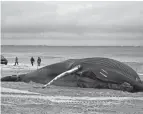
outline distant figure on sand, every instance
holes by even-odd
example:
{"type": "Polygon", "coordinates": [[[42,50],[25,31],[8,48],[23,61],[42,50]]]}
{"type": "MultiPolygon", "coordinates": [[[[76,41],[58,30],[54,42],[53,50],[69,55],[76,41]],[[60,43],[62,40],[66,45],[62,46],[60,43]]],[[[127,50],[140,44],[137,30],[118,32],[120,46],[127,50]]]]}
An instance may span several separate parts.
{"type": "Polygon", "coordinates": [[[14,65],[15,67],[17,63],[18,66],[18,57],[16,57],[15,60],[15,65],[14,65]]]}
{"type": "Polygon", "coordinates": [[[39,67],[41,63],[41,58],[39,57],[38,56],[37,63],[39,67]]]}
{"type": "Polygon", "coordinates": [[[33,64],[35,61],[33,57],[32,56],[30,60],[33,67],[33,64]]]}

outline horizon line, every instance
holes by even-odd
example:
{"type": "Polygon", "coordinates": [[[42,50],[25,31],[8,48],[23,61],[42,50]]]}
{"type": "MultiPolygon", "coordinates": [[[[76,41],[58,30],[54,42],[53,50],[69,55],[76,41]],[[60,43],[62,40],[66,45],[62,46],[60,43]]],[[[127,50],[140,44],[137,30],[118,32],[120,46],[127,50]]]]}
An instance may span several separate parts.
{"type": "Polygon", "coordinates": [[[70,45],[2,45],[1,43],[1,46],[42,46],[55,47],[143,47],[143,46],[139,45],[116,45],[118,46],[114,45],[90,45],[92,46],[86,45],[72,45],[74,46],[70,45]]]}

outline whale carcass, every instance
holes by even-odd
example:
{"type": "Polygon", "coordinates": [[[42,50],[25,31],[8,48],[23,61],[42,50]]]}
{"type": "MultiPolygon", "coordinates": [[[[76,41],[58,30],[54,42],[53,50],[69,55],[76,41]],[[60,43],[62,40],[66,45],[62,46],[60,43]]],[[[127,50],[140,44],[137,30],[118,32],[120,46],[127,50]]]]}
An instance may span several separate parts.
{"type": "Polygon", "coordinates": [[[110,59],[108,58],[97,57],[93,58],[73,59],[71,59],[61,62],[49,65],[26,74],[22,74],[17,76],[8,76],[1,78],[1,81],[19,81],[28,82],[33,81],[33,82],[45,84],[43,87],[46,87],[52,84],[59,86],[65,86],[78,87],[87,88],[112,89],[125,91],[134,92],[138,92],[143,91],[143,84],[140,79],[138,75],[132,68],[125,64],[116,60],[110,59]]]}

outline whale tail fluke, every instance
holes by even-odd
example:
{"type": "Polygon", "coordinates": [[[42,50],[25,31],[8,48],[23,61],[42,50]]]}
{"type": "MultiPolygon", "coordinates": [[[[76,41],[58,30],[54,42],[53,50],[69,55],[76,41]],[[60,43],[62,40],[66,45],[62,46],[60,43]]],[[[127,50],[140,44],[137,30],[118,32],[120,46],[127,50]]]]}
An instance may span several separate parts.
{"type": "Polygon", "coordinates": [[[13,75],[11,76],[6,76],[1,78],[1,81],[11,81],[15,82],[20,81],[18,76],[17,75],[13,75]]]}

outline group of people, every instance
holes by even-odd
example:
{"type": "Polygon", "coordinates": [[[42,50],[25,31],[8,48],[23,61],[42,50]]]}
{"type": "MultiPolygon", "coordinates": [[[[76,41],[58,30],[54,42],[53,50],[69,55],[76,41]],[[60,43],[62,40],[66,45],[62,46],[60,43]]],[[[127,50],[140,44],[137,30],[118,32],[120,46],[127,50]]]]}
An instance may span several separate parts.
{"type": "MultiPolygon", "coordinates": [[[[41,64],[41,58],[39,56],[37,60],[37,65],[40,66],[41,64]]],[[[30,60],[31,62],[32,67],[33,66],[35,61],[35,60],[32,56],[30,60]]],[[[16,57],[15,60],[15,65],[14,66],[18,65],[18,57],[16,57]]]]}
{"type": "MultiPolygon", "coordinates": [[[[39,56],[37,60],[37,65],[40,66],[41,62],[41,58],[39,56]]],[[[33,65],[35,61],[35,60],[32,56],[30,60],[32,65],[33,67],[33,65]]]]}

